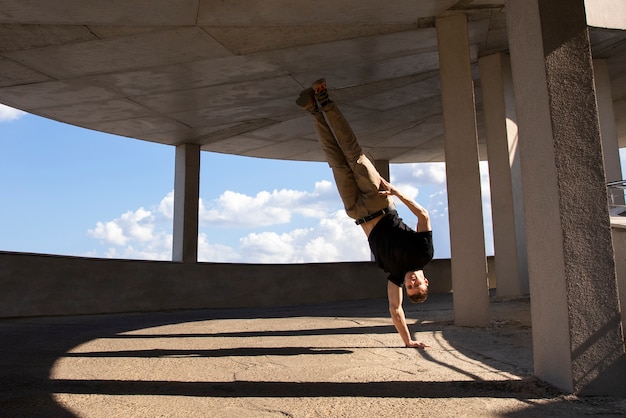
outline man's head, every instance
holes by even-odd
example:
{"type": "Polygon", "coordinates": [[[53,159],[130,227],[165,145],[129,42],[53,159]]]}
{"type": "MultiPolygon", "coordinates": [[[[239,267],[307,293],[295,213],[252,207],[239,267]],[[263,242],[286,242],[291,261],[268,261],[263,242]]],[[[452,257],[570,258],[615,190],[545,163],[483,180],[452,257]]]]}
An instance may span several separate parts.
{"type": "Polygon", "coordinates": [[[428,294],[428,279],[424,275],[423,270],[416,270],[407,272],[404,277],[404,285],[407,296],[411,302],[416,303],[420,303],[424,302],[427,298],[428,294]]]}

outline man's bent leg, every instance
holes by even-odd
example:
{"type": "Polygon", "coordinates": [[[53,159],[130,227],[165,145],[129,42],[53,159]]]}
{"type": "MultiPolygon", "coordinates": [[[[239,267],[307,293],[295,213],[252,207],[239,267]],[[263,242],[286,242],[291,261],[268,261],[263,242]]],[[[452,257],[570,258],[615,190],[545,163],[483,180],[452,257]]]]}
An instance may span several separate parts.
{"type": "Polygon", "coordinates": [[[353,173],[332,131],[328,125],[324,116],[321,112],[312,112],[313,123],[323,152],[329,165],[332,169],[337,189],[344,205],[347,215],[354,219],[358,219],[367,215],[358,203],[361,201],[361,192],[357,184],[353,173]]]}
{"type": "Polygon", "coordinates": [[[363,152],[361,147],[357,140],[355,135],[351,127],[338,107],[335,102],[331,102],[323,108],[327,118],[328,124],[334,133],[336,140],[344,155],[348,161],[355,161],[363,152]]]}
{"type": "MultiPolygon", "coordinates": [[[[348,216],[354,219],[359,219],[393,205],[392,197],[378,196],[378,188],[380,177],[376,169],[364,155],[349,125],[339,110],[332,104],[330,115],[342,137],[349,140],[343,142],[347,145],[343,150],[337,140],[337,135],[329,125],[327,118],[319,110],[312,95],[312,89],[307,89],[300,93],[296,104],[311,113],[320,144],[327,161],[333,172],[337,188],[348,216]],[[356,160],[351,162],[346,158],[346,150],[356,160]],[[332,112],[335,108],[337,112],[332,112]]],[[[325,107],[329,107],[327,102],[325,107]]]]}
{"type": "Polygon", "coordinates": [[[385,208],[394,206],[392,198],[388,196],[380,196],[378,192],[380,184],[380,175],[373,164],[364,154],[360,146],[352,129],[340,110],[334,102],[331,102],[323,108],[330,126],[347,162],[353,173],[356,182],[361,193],[361,205],[365,207],[366,215],[373,213],[385,208]]]}
{"type": "Polygon", "coordinates": [[[313,119],[313,124],[316,131],[321,148],[324,153],[326,160],[331,167],[346,166],[348,165],[347,161],[343,152],[339,146],[333,132],[329,126],[322,112],[313,112],[311,115],[313,119]]]}

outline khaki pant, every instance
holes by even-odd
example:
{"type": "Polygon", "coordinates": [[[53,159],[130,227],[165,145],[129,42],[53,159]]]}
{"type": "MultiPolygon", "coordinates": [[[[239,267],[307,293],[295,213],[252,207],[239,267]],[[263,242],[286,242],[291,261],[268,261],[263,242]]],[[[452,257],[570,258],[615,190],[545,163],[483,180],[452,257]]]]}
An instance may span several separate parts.
{"type": "Polygon", "coordinates": [[[359,219],[383,209],[394,206],[391,196],[381,196],[377,193],[380,182],[380,175],[370,160],[364,155],[350,126],[334,102],[332,102],[324,108],[324,112],[316,112],[312,114],[320,145],[333,172],[337,188],[343,202],[347,215],[354,219],[359,219]]]}

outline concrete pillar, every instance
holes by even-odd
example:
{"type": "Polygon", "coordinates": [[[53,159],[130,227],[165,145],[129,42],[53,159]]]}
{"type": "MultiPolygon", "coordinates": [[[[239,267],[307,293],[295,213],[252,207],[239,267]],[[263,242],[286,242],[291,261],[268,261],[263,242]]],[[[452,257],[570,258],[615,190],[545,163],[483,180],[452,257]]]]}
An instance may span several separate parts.
{"type": "Polygon", "coordinates": [[[507,21],[520,141],[530,287],[534,362],[535,374],[540,378],[564,390],[586,395],[626,395],[626,366],[618,303],[615,268],[609,221],[607,214],[605,179],[594,89],[591,54],[583,0],[507,0],[507,21]]]}
{"type": "MultiPolygon", "coordinates": [[[[605,170],[607,182],[619,181],[623,179],[620,160],[618,139],[615,116],[614,112],[611,85],[606,60],[593,60],[594,76],[599,119],[605,170]]],[[[625,205],[624,193],[620,192],[609,196],[614,204],[619,205],[625,205]]]]}
{"type": "MultiPolygon", "coordinates": [[[[612,236],[614,249],[618,287],[618,297],[620,302],[620,306],[626,307],[626,223],[620,221],[612,224],[612,236]]],[[[626,309],[621,309],[622,330],[626,325],[626,309]]]]}
{"type": "Polygon", "coordinates": [[[444,146],[445,152],[449,213],[451,256],[451,268],[453,288],[453,304],[455,316],[455,324],[462,326],[480,326],[489,324],[489,299],[480,184],[479,161],[473,83],[471,72],[467,20],[465,14],[458,14],[436,19],[438,42],[445,141],[444,146]]]}
{"type": "Polygon", "coordinates": [[[595,86],[602,143],[605,168],[607,181],[617,181],[623,179],[621,169],[618,139],[615,116],[614,112],[611,85],[606,60],[594,60],[593,65],[595,86]]]}
{"type": "Polygon", "coordinates": [[[494,260],[497,283],[497,297],[513,297],[529,293],[528,278],[521,178],[520,155],[518,145],[517,118],[515,112],[514,98],[509,57],[504,54],[495,54],[478,59],[480,72],[489,166],[495,255],[494,260]]]}
{"type": "Polygon", "coordinates": [[[176,146],[175,167],[174,203],[173,246],[172,261],[191,263],[197,262],[198,246],[199,177],[200,171],[200,146],[195,144],[185,144],[176,146]]]}

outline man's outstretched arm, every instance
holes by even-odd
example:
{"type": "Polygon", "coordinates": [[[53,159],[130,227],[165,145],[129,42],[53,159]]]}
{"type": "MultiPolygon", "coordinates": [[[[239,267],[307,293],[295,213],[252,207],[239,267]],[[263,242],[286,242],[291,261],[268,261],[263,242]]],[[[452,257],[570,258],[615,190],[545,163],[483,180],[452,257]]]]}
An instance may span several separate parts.
{"type": "Polygon", "coordinates": [[[397,196],[402,203],[406,205],[409,209],[418,219],[417,232],[431,231],[432,229],[431,223],[428,211],[418,203],[407,197],[383,178],[381,177],[380,189],[379,194],[397,196]]]}
{"type": "Polygon", "coordinates": [[[407,325],[404,311],[402,307],[402,288],[397,286],[391,282],[388,281],[388,293],[389,309],[392,321],[396,329],[400,335],[406,347],[421,348],[430,347],[424,343],[413,341],[412,339],[407,325]]]}

